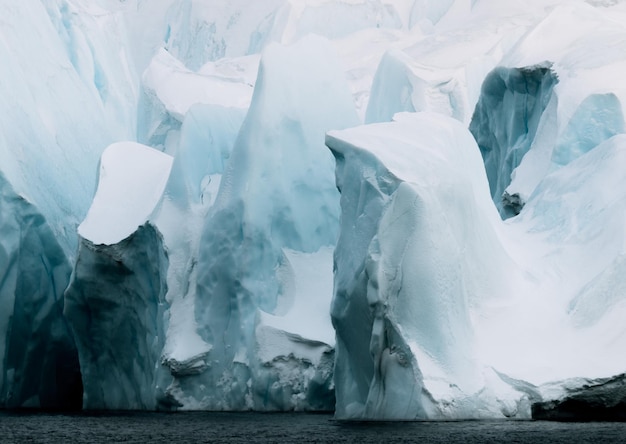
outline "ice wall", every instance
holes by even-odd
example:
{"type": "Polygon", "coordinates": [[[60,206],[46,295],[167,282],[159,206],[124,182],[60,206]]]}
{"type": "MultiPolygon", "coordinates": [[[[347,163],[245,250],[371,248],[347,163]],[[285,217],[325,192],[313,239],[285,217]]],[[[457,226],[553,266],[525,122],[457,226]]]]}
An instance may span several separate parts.
{"type": "Polygon", "coordinates": [[[16,193],[4,177],[0,175],[0,268],[2,272],[0,283],[0,304],[2,308],[0,316],[0,407],[10,408],[31,407],[72,409],[80,408],[82,390],[77,351],[68,325],[63,316],[63,292],[69,280],[71,267],[62,249],[45,219],[32,204],[16,193]]]}
{"type": "MultiPolygon", "coordinates": [[[[483,373],[476,355],[471,310],[487,294],[495,297],[505,289],[502,278],[491,273],[494,268],[511,262],[499,242],[497,214],[489,199],[483,167],[474,140],[460,123],[440,115],[419,113],[396,116],[397,122],[371,125],[329,133],[326,140],[337,160],[336,181],[341,193],[342,219],[340,235],[335,252],[335,285],[331,313],[337,336],[335,379],[337,395],[336,417],[347,419],[427,419],[481,416],[481,412],[492,415],[503,414],[485,398],[483,373]],[[475,262],[469,251],[481,257],[480,263],[475,262]]],[[[512,395],[513,403],[522,402],[523,395],[512,395]]]]}
{"type": "Polygon", "coordinates": [[[260,2],[241,0],[214,3],[210,5],[198,0],[169,0],[171,5],[166,15],[165,45],[168,50],[191,70],[197,70],[207,62],[223,58],[237,57],[261,52],[268,44],[275,43],[291,44],[311,33],[331,39],[337,39],[366,28],[380,28],[397,29],[408,25],[409,0],[384,1],[344,0],[335,1],[323,0],[304,1],[298,0],[275,0],[260,2]]]}
{"type": "Polygon", "coordinates": [[[176,362],[195,362],[201,359],[207,364],[198,374],[178,378],[169,391],[187,407],[226,410],[256,409],[261,410],[332,409],[332,344],[327,343],[331,326],[326,322],[324,328],[303,330],[297,323],[315,325],[317,317],[308,320],[304,311],[290,321],[291,328],[285,332],[281,319],[287,319],[300,304],[298,298],[316,298],[307,303],[323,313],[330,296],[306,292],[307,280],[301,281],[295,272],[287,249],[310,255],[308,265],[324,266],[323,275],[332,280],[330,255],[314,255],[323,247],[332,246],[337,236],[339,205],[332,174],[334,161],[323,145],[323,134],[329,129],[347,127],[358,122],[353,103],[332,49],[325,40],[309,37],[288,48],[273,44],[263,53],[253,100],[230,157],[216,201],[204,223],[196,261],[190,269],[191,283],[186,297],[194,298],[195,323],[200,337],[210,348],[196,357],[180,357],[176,362]]]}
{"type": "Polygon", "coordinates": [[[337,159],[337,186],[341,190],[342,226],[335,254],[335,284],[331,313],[337,336],[335,375],[338,418],[347,419],[416,419],[502,417],[537,418],[597,418],[599,414],[620,415],[624,397],[620,388],[626,361],[620,351],[626,337],[621,321],[625,308],[619,277],[624,265],[624,176],[622,172],[626,136],[616,135],[545,177],[518,216],[501,223],[491,199],[477,144],[458,122],[436,114],[398,114],[392,123],[367,125],[327,134],[327,143],[337,159]]]}
{"type": "Polygon", "coordinates": [[[214,165],[205,165],[204,168],[218,168],[220,173],[229,154],[240,126],[251,100],[258,64],[258,56],[241,57],[206,63],[196,72],[190,70],[165,49],[161,48],[156,53],[142,76],[142,86],[139,99],[137,137],[139,141],[174,155],[180,146],[198,142],[202,143],[195,150],[203,150],[203,143],[208,143],[211,147],[208,152],[222,151],[211,161],[219,161],[214,165]],[[202,131],[206,140],[193,140],[189,129],[197,133],[200,127],[207,127],[202,131]],[[182,134],[184,124],[189,111],[186,134],[182,134]]]}
{"type": "Polygon", "coordinates": [[[466,90],[463,85],[464,80],[462,71],[452,68],[448,69],[444,68],[436,69],[416,62],[414,58],[402,52],[392,51],[384,55],[377,70],[372,87],[365,118],[365,123],[372,123],[390,121],[395,113],[406,111],[429,111],[436,112],[456,118],[462,122],[465,118],[467,106],[466,90]]]}
{"type": "Polygon", "coordinates": [[[76,227],[87,211],[96,182],[94,174],[102,149],[113,140],[130,137],[135,131],[135,106],[136,82],[125,45],[125,28],[120,14],[94,4],[71,0],[28,1],[0,4],[3,25],[0,31],[0,93],[1,97],[0,148],[2,208],[2,313],[0,324],[0,406],[12,407],[80,408],[82,392],[81,378],[76,347],[63,312],[63,292],[68,283],[77,245],[76,227]]]}
{"type": "Polygon", "coordinates": [[[516,197],[505,194],[505,189],[510,183],[512,172],[519,164],[533,142],[542,116],[552,98],[553,90],[559,78],[549,65],[509,69],[501,67],[492,71],[484,80],[479,101],[474,112],[469,128],[477,142],[483,157],[493,199],[503,218],[509,217],[519,213],[522,205],[516,197]]]}
{"type": "Polygon", "coordinates": [[[71,259],[76,252],[77,240],[75,228],[86,213],[96,184],[94,172],[101,152],[105,146],[117,139],[125,139],[134,134],[136,82],[130,74],[127,53],[123,44],[124,29],[119,16],[96,6],[68,0],[39,1],[28,0],[1,6],[2,19],[11,24],[1,30],[0,55],[3,82],[0,86],[2,121],[0,125],[0,156],[3,173],[15,192],[26,197],[46,219],[66,255],[71,259]]]}
{"type": "Polygon", "coordinates": [[[164,341],[163,322],[167,261],[159,233],[150,225],[144,225],[124,241],[111,245],[95,245],[84,238],[81,242],[71,282],[65,294],[65,315],[71,324],[78,346],[84,390],[83,399],[83,409],[111,409],[118,410],[141,409],[154,410],[157,406],[157,399],[162,396],[163,388],[159,383],[160,356],[164,341]]]}
{"type": "Polygon", "coordinates": [[[522,205],[529,199],[543,178],[614,135],[624,132],[623,104],[626,97],[622,82],[617,73],[624,69],[625,63],[622,55],[626,47],[626,39],[622,23],[611,18],[615,12],[581,3],[568,3],[557,6],[533,28],[518,43],[502,60],[502,64],[508,67],[530,66],[548,61],[553,62],[552,69],[559,79],[559,84],[555,87],[546,111],[539,121],[534,139],[529,150],[511,176],[511,182],[504,194],[512,197],[522,205]],[[611,48],[600,52],[597,48],[611,48]]]}
{"type": "Polygon", "coordinates": [[[558,410],[567,398],[585,399],[584,386],[613,387],[620,383],[622,343],[623,205],[621,173],[624,124],[625,6],[606,1],[531,0],[517,4],[495,0],[215,0],[25,0],[0,4],[0,116],[0,158],[3,200],[0,226],[5,278],[0,286],[0,404],[8,406],[78,406],[82,392],[75,349],[62,316],[62,294],[76,259],[67,312],[77,330],[86,386],[85,405],[94,408],[330,409],[334,404],[334,335],[328,313],[332,291],[332,249],[341,231],[337,282],[342,290],[333,306],[339,337],[339,410],[342,417],[373,418],[528,417],[530,402],[546,402],[544,408],[558,410]],[[469,124],[474,105],[479,104],[471,128],[485,151],[494,200],[506,199],[503,214],[522,213],[501,226],[470,191],[476,184],[461,170],[448,148],[468,145],[446,135],[459,129],[434,118],[416,134],[407,119],[363,133],[373,140],[328,139],[342,145],[344,204],[350,211],[342,229],[331,155],[322,147],[324,131],[357,124],[345,78],[360,116],[370,122],[391,120],[397,111],[433,111],[469,124]],[[174,160],[133,144],[120,145],[112,163],[103,155],[98,191],[89,212],[100,153],[112,141],[136,139],[174,156],[174,160]],[[406,145],[422,178],[391,166],[381,145],[406,145]],[[284,50],[311,32],[329,38],[339,57],[313,37],[284,50]],[[82,318],[95,305],[100,318],[82,318]],[[119,321],[124,338],[108,325],[119,321]],[[445,168],[434,161],[438,155],[447,158],[445,168]],[[268,47],[259,73],[260,52],[268,47]],[[104,391],[97,385],[104,370],[104,391]],[[448,141],[442,149],[437,134],[448,141]]]}
{"type": "Polygon", "coordinates": [[[81,240],[70,283],[65,293],[65,315],[71,325],[78,348],[84,390],[83,397],[83,409],[156,409],[159,405],[166,409],[170,403],[165,398],[166,372],[160,364],[165,337],[165,301],[168,261],[160,232],[148,221],[160,204],[171,169],[172,159],[167,155],[137,143],[127,142],[110,145],[103,153],[100,164],[99,185],[87,216],[78,229],[81,240]]]}

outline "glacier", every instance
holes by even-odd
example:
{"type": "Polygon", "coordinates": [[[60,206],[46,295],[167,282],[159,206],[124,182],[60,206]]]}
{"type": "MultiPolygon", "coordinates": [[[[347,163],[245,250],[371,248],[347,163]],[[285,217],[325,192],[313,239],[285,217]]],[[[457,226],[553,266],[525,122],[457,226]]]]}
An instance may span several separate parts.
{"type": "Polygon", "coordinates": [[[0,5],[1,112],[0,127],[0,258],[4,276],[0,283],[0,407],[165,410],[333,410],[337,419],[410,420],[489,418],[618,418],[623,410],[624,282],[624,137],[626,3],[606,0],[533,0],[520,4],[495,0],[273,0],[269,1],[135,0],[27,0],[0,5]]]}

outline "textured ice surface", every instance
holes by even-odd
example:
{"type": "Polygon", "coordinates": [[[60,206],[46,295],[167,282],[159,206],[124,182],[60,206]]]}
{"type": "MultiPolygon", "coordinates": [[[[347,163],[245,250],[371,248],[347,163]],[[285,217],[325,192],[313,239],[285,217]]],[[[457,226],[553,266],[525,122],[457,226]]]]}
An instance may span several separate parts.
{"type": "Polygon", "coordinates": [[[530,31],[501,62],[507,66],[529,66],[547,61],[553,62],[552,69],[559,79],[559,83],[554,89],[548,105],[549,110],[541,118],[529,151],[511,177],[511,183],[505,190],[507,195],[516,197],[522,204],[529,199],[538,184],[545,175],[572,160],[612,136],[624,132],[623,104],[626,97],[622,82],[617,74],[626,66],[623,56],[626,45],[626,36],[622,25],[611,18],[611,12],[583,4],[573,3],[560,6],[551,11],[539,24],[530,31]],[[599,52],[600,47],[608,49],[599,52]]]}
{"type": "MultiPolygon", "coordinates": [[[[332,278],[331,254],[338,236],[340,215],[331,154],[322,147],[325,131],[355,125],[358,120],[389,121],[397,111],[432,111],[458,120],[399,116],[390,135],[383,125],[351,132],[362,149],[340,188],[363,199],[345,203],[351,212],[342,217],[337,288],[370,297],[373,305],[346,299],[346,314],[333,305],[339,332],[339,411],[343,417],[528,417],[531,404],[580,396],[584,385],[613,387],[610,377],[623,372],[623,206],[621,174],[626,91],[623,86],[626,10],[623,2],[598,1],[400,0],[124,0],[27,0],[0,5],[0,51],[0,161],[4,196],[2,223],[5,278],[1,287],[2,404],[56,406],[63,399],[79,402],[75,355],[61,317],[61,295],[74,265],[75,279],[68,294],[74,326],[90,302],[103,308],[92,336],[81,329],[81,360],[100,354],[102,368],[121,376],[101,393],[93,383],[99,369],[86,363],[86,405],[136,408],[329,409],[333,403],[333,333],[329,319],[332,278]],[[97,184],[99,155],[113,142],[135,139],[163,152],[126,165],[132,176],[121,181],[105,167],[92,209],[80,230],[87,238],[77,242],[76,226],[84,219],[97,184]],[[491,205],[480,163],[450,154],[453,147],[468,147],[466,127],[478,102],[472,129],[486,155],[492,197],[520,214],[501,224],[491,205]],[[114,362],[109,359],[126,339],[105,331],[111,316],[157,339],[138,342],[136,355],[114,362]],[[135,295],[130,306],[116,306],[122,293],[135,295]],[[330,45],[310,37],[309,32],[331,39],[330,45]],[[421,387],[421,395],[407,395],[408,387],[421,387]],[[52,374],[64,375],[54,392],[52,374]],[[389,157],[404,145],[394,167],[389,157]],[[367,153],[379,142],[375,163],[367,153]],[[419,132],[405,128],[422,119],[419,132]],[[409,288],[420,289],[414,301],[409,288]]],[[[131,160],[138,151],[125,142],[114,157],[131,160]]]]}
{"type": "Polygon", "coordinates": [[[77,343],[83,382],[83,407],[87,409],[155,409],[161,401],[168,404],[164,397],[165,369],[160,366],[161,354],[165,339],[164,324],[165,301],[168,261],[161,235],[149,220],[160,204],[172,165],[171,157],[146,146],[130,142],[112,144],[104,151],[100,163],[99,185],[87,217],[78,229],[81,239],[71,281],[65,293],[65,315],[70,323],[77,343]]]}
{"type": "MultiPolygon", "coordinates": [[[[520,212],[520,205],[511,196],[505,195],[504,191],[510,183],[511,175],[529,149],[535,137],[540,120],[552,97],[553,89],[558,82],[558,78],[549,65],[510,69],[497,68],[486,77],[483,84],[480,100],[477,105],[469,128],[477,142],[483,157],[493,199],[503,217],[509,217],[520,212]]],[[[568,147],[562,149],[570,151],[568,147]]]]}
{"type": "Polygon", "coordinates": [[[271,46],[263,53],[253,100],[226,167],[217,198],[205,221],[197,257],[187,268],[190,282],[185,298],[190,299],[195,315],[192,320],[205,347],[198,342],[198,355],[179,356],[171,362],[196,362],[199,374],[177,379],[167,391],[188,408],[205,408],[225,410],[261,409],[268,410],[332,408],[332,349],[330,323],[318,321],[329,302],[328,285],[332,278],[332,265],[328,248],[335,243],[338,225],[338,196],[332,176],[333,162],[323,143],[323,134],[330,129],[354,125],[357,121],[352,100],[328,41],[317,38],[308,38],[290,47],[271,46]],[[319,275],[294,271],[292,260],[303,270],[319,266],[319,275]],[[314,280],[327,282],[319,292],[309,289],[314,280]],[[307,314],[307,306],[315,308],[307,314]]]}
{"type": "Polygon", "coordinates": [[[135,82],[129,74],[129,62],[124,46],[119,15],[103,13],[104,9],[74,1],[57,0],[46,2],[28,0],[14,4],[6,3],[1,6],[0,57],[1,61],[0,148],[2,209],[0,266],[2,270],[0,332],[0,405],[10,407],[77,408],[81,403],[81,385],[77,351],[67,322],[63,315],[63,293],[68,282],[77,245],[76,226],[86,213],[96,182],[94,173],[101,150],[113,140],[132,137],[135,119],[134,98],[135,82]]]}
{"type": "Polygon", "coordinates": [[[475,356],[475,342],[470,309],[486,294],[497,294],[503,290],[501,277],[489,271],[507,261],[494,227],[498,219],[490,200],[481,160],[473,138],[460,123],[436,114],[402,115],[394,122],[329,133],[327,141],[337,160],[337,186],[341,190],[342,227],[335,253],[335,292],[331,312],[337,335],[335,378],[337,397],[336,415],[341,418],[410,419],[469,417],[497,412],[480,411],[480,390],[484,389],[482,370],[475,356]],[[467,252],[484,250],[491,252],[478,263],[467,252]]]}
{"type": "MultiPolygon", "coordinates": [[[[204,104],[219,107],[240,109],[243,114],[250,104],[259,60],[257,55],[224,60],[217,62],[208,62],[197,72],[191,71],[162,47],[154,56],[142,77],[142,88],[139,103],[138,139],[143,142],[172,154],[176,151],[179,140],[179,131],[189,109],[194,105],[196,110],[194,118],[198,118],[198,104],[204,104]]],[[[219,125],[218,121],[205,122],[206,125],[219,125]]],[[[232,113],[226,112],[226,118],[232,113]]],[[[205,113],[201,118],[209,117],[205,113]]]]}
{"type": "Polygon", "coordinates": [[[128,60],[116,14],[104,14],[101,8],[81,2],[58,0],[47,2],[29,0],[1,7],[3,20],[11,25],[1,27],[0,58],[2,62],[0,93],[3,98],[0,107],[3,118],[0,124],[0,158],[4,175],[18,194],[26,197],[46,219],[67,257],[74,257],[77,242],[75,227],[85,215],[96,184],[94,169],[103,148],[113,141],[133,137],[135,120],[134,101],[135,83],[129,73],[128,60]]]}
{"type": "Polygon", "coordinates": [[[165,305],[167,259],[159,232],[149,223],[138,228],[128,237],[117,243],[108,245],[96,245],[85,239],[81,240],[77,259],[70,284],[65,294],[65,314],[71,325],[77,342],[83,382],[83,409],[156,409],[158,399],[162,399],[164,390],[162,379],[166,372],[160,365],[160,357],[164,341],[163,317],[165,305]]]}
{"type": "MultiPolygon", "coordinates": [[[[335,253],[335,294],[331,311],[337,334],[335,379],[337,394],[337,416],[344,418],[409,419],[426,418],[529,417],[531,404],[586,397],[585,387],[605,384],[606,379],[622,373],[626,363],[621,352],[626,336],[619,320],[625,309],[616,278],[622,266],[625,205],[622,168],[626,136],[616,135],[545,178],[519,215],[506,224],[500,222],[493,206],[474,140],[460,124],[440,116],[418,113],[397,115],[395,123],[369,125],[328,134],[327,143],[337,158],[337,184],[342,194],[342,229],[335,253]]],[[[607,404],[619,404],[622,398],[617,393],[607,404]]]]}
{"type": "Polygon", "coordinates": [[[80,408],[81,386],[77,351],[68,325],[63,316],[63,292],[69,280],[71,267],[62,249],[45,219],[30,202],[17,195],[5,178],[0,175],[0,267],[2,274],[0,289],[0,400],[0,407],[80,408]]]}

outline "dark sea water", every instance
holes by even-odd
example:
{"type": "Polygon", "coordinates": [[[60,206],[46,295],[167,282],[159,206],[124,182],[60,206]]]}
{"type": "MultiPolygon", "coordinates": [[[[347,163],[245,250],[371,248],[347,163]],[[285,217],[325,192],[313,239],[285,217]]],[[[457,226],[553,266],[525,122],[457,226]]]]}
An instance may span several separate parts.
{"type": "Polygon", "coordinates": [[[412,442],[429,443],[593,443],[626,442],[626,423],[597,422],[577,423],[533,421],[476,421],[408,423],[348,423],[336,421],[328,414],[279,413],[273,414],[247,413],[211,413],[207,412],[179,413],[87,413],[65,414],[0,412],[0,443],[42,443],[51,442],[74,443],[183,443],[220,442],[245,443],[253,442],[270,443],[335,443],[339,442],[374,443],[412,442]]]}

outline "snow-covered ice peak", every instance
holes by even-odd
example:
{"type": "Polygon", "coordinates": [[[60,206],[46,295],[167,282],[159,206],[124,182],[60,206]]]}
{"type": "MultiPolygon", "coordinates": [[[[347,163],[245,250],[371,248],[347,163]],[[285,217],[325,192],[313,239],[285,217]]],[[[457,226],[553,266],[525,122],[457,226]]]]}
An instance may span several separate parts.
{"type": "Polygon", "coordinates": [[[103,152],[100,163],[98,187],[91,206],[85,219],[77,229],[80,236],[95,244],[115,244],[129,236],[148,220],[160,202],[168,180],[173,159],[168,155],[141,144],[130,142],[120,142],[111,145],[103,152]]]}

